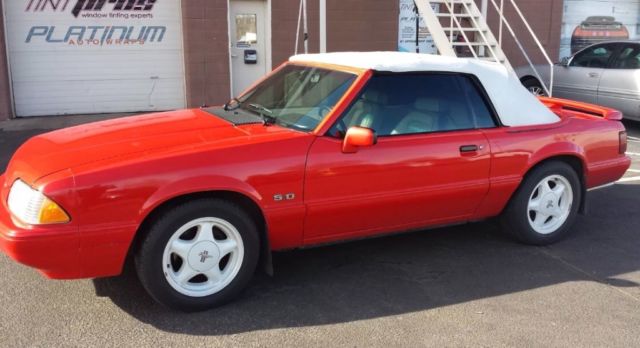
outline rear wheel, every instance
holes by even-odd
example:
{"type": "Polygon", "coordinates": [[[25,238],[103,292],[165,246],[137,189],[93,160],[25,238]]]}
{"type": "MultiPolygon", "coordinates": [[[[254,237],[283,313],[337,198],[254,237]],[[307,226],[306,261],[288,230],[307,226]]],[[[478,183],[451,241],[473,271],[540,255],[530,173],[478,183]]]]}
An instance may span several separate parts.
{"type": "Polygon", "coordinates": [[[505,210],[501,219],[504,230],[520,241],[527,244],[542,245],[550,244],[564,237],[569,231],[575,219],[581,200],[581,194],[580,179],[572,167],[563,162],[548,162],[534,169],[524,180],[520,187],[516,192],[505,210]]]}
{"type": "Polygon", "coordinates": [[[169,307],[186,311],[205,310],[225,303],[237,296],[249,281],[255,270],[259,254],[259,240],[256,226],[250,217],[239,207],[229,202],[213,199],[201,199],[176,206],[156,220],[150,227],[135,258],[136,268],[142,284],[152,297],[159,302],[169,307]]]}
{"type": "Polygon", "coordinates": [[[529,78],[522,81],[523,86],[531,93],[535,96],[547,96],[547,95],[542,85],[537,79],[533,78],[529,78]]]}

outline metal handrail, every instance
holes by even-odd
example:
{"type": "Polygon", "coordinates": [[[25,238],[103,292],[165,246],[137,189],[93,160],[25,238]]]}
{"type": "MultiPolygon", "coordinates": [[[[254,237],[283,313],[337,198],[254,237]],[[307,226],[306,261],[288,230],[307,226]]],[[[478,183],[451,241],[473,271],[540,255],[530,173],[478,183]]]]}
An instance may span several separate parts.
{"type": "Polygon", "coordinates": [[[514,0],[508,0],[511,4],[541,51],[550,68],[550,80],[547,84],[539,73],[517,35],[504,15],[505,0],[491,0],[492,5],[499,15],[499,34],[497,40],[486,23],[486,15],[479,12],[473,0],[414,0],[420,14],[422,14],[440,54],[448,56],[457,56],[454,46],[467,46],[474,58],[479,58],[478,53],[483,58],[494,60],[506,66],[510,73],[515,75],[514,71],[502,49],[503,37],[503,29],[508,30],[531,68],[534,74],[541,82],[543,89],[550,97],[553,93],[554,66],[545,49],[520,10],[514,0]],[[437,3],[445,7],[447,12],[436,14],[430,4],[437,3]],[[449,36],[445,32],[439,19],[449,17],[449,36]],[[471,27],[463,27],[458,17],[470,17],[471,27]],[[453,43],[453,31],[458,31],[465,42],[453,43]],[[467,31],[477,32],[473,42],[469,38],[467,31]],[[489,55],[485,51],[485,47],[489,50],[489,55]],[[477,53],[475,47],[480,48],[477,53]],[[462,5],[458,10],[457,5],[462,5]]]}
{"type": "MultiPolygon", "coordinates": [[[[465,42],[476,60],[478,58],[474,48],[473,48],[471,44],[460,23],[456,17],[454,12],[454,8],[449,6],[449,2],[444,2],[449,12],[451,20],[455,23],[458,29],[463,37],[465,41],[465,42]]],[[[452,5],[453,5],[453,0],[450,0],[452,5]]],[[[452,35],[453,31],[452,32],[451,30],[450,35],[452,35]]]]}
{"type": "MultiPolygon", "coordinates": [[[[481,28],[479,24],[473,16],[470,16],[471,22],[472,20],[474,28],[479,28],[478,32],[482,38],[485,43],[489,43],[489,41],[481,29],[481,28]]],[[[485,46],[488,48],[491,54],[492,55],[496,62],[501,63],[500,60],[501,59],[505,57],[499,57],[490,45],[485,46]]],[[[462,4],[468,14],[472,14],[466,2],[462,2],[462,4]]]]}
{"type": "Polygon", "coordinates": [[[502,45],[502,29],[504,24],[513,38],[523,54],[525,58],[548,95],[552,96],[553,91],[554,69],[554,63],[549,57],[545,49],[532,29],[514,0],[509,0],[518,15],[534,40],[550,67],[550,73],[549,86],[544,82],[530,58],[524,49],[517,36],[504,16],[504,0],[500,0],[500,6],[498,6],[495,0],[491,0],[493,6],[494,6],[500,17],[499,26],[499,44],[502,45]]]}

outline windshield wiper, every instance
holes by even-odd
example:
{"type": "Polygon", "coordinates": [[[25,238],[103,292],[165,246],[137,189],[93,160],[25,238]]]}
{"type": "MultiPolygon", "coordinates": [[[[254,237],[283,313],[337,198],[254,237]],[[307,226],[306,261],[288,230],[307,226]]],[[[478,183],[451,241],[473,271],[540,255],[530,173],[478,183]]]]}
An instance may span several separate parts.
{"type": "Polygon", "coordinates": [[[240,107],[242,103],[239,99],[234,97],[231,100],[224,104],[223,109],[226,111],[231,111],[236,109],[240,107]]]}
{"type": "Polygon", "coordinates": [[[273,111],[259,104],[255,103],[253,103],[249,104],[249,108],[250,107],[256,111],[257,111],[260,116],[265,124],[275,124],[276,122],[276,117],[272,116],[273,112],[273,111]]]}

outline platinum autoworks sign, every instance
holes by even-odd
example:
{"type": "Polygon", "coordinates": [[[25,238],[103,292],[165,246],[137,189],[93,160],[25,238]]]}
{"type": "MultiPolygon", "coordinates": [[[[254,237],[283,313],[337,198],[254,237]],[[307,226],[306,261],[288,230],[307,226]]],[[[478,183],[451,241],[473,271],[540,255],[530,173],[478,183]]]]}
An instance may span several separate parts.
{"type": "Polygon", "coordinates": [[[184,107],[184,63],[182,37],[181,0],[3,0],[9,60],[17,116],[166,110],[184,107]]]}
{"type": "Polygon", "coordinates": [[[34,40],[43,40],[48,43],[62,43],[72,45],[112,45],[143,44],[147,42],[162,42],[167,28],[163,26],[101,26],[91,25],[93,26],[71,26],[59,28],[55,26],[32,26],[29,31],[26,37],[25,43],[30,43],[34,40]]]}
{"type": "Polygon", "coordinates": [[[163,41],[168,30],[167,26],[155,19],[154,10],[157,0],[28,0],[25,5],[24,11],[27,16],[31,14],[34,19],[41,18],[41,20],[28,27],[23,42],[27,44],[37,43],[56,44],[63,44],[71,46],[138,45],[143,45],[147,43],[158,43],[163,41]]]}

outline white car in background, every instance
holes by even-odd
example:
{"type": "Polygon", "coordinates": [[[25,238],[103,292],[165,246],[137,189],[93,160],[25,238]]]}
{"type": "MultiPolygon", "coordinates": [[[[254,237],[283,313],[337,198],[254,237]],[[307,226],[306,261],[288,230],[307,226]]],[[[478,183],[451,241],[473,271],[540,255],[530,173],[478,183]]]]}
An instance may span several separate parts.
{"type": "MultiPolygon", "coordinates": [[[[605,106],[617,109],[623,112],[625,118],[640,121],[640,42],[630,41],[610,41],[589,46],[570,57],[563,58],[561,62],[554,65],[554,82],[552,91],[553,97],[581,101],[605,106]]],[[[525,87],[535,95],[547,95],[545,88],[530,66],[526,66],[515,69],[518,76],[525,87]]],[[[537,72],[548,87],[550,70],[547,65],[536,65],[537,72]]]]}

